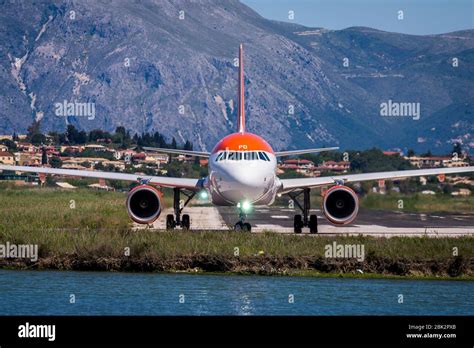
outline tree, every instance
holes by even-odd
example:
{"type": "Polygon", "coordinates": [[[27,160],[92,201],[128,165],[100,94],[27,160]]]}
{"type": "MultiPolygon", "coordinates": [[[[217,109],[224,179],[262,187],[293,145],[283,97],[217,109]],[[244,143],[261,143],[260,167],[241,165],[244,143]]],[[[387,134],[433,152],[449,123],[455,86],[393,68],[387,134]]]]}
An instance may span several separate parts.
{"type": "Polygon", "coordinates": [[[76,140],[77,145],[78,144],[83,144],[87,143],[88,135],[86,134],[88,133],[83,130],[79,132],[78,132],[76,140]]]}
{"type": "Polygon", "coordinates": [[[132,140],[131,136],[130,131],[127,131],[124,137],[123,138],[122,144],[122,148],[128,148],[132,144],[132,140]]]}
{"type": "Polygon", "coordinates": [[[94,129],[89,132],[89,141],[91,142],[95,142],[99,139],[103,139],[106,138],[105,134],[102,130],[98,129],[94,129]]]}
{"type": "Polygon", "coordinates": [[[9,151],[13,151],[17,149],[17,146],[15,142],[11,140],[7,139],[4,139],[0,142],[3,144],[8,147],[9,151]]]}
{"type": "Polygon", "coordinates": [[[41,164],[44,165],[48,164],[47,152],[46,151],[45,147],[42,147],[42,155],[41,164]]]}
{"type": "MultiPolygon", "coordinates": [[[[122,126],[118,126],[115,131],[115,133],[112,137],[112,139],[113,143],[120,144],[121,149],[122,148],[127,148],[131,143],[131,137],[129,132],[122,126]]],[[[146,134],[149,136],[147,132],[146,134]]],[[[148,145],[149,147],[149,144],[144,145],[148,145]]]]}
{"type": "Polygon", "coordinates": [[[68,125],[66,130],[65,137],[70,144],[77,144],[78,136],[79,138],[79,133],[77,129],[76,129],[74,125],[68,125]]]}
{"type": "Polygon", "coordinates": [[[366,158],[365,157],[357,156],[351,161],[351,168],[356,171],[366,171],[368,166],[368,162],[366,158]]]}
{"type": "Polygon", "coordinates": [[[46,138],[43,134],[39,133],[37,133],[31,136],[30,141],[33,145],[37,146],[45,143],[46,142],[46,138]]]}
{"type": "Polygon", "coordinates": [[[191,142],[188,140],[187,139],[184,146],[184,150],[193,150],[193,146],[191,142]]]}
{"type": "Polygon", "coordinates": [[[103,164],[101,163],[103,162],[97,162],[99,163],[95,164],[94,169],[97,170],[103,171],[105,168],[103,164]]]}
{"type": "Polygon", "coordinates": [[[164,138],[159,132],[155,132],[153,135],[153,138],[154,146],[159,147],[165,147],[167,146],[166,142],[164,138]]]}
{"type": "Polygon", "coordinates": [[[116,133],[112,135],[112,142],[115,144],[121,144],[123,142],[123,138],[121,134],[120,133],[116,133]]]}
{"type": "Polygon", "coordinates": [[[34,145],[39,145],[46,142],[46,137],[41,133],[40,128],[40,121],[38,121],[34,120],[27,130],[27,139],[34,145]]]}
{"type": "Polygon", "coordinates": [[[122,135],[122,137],[125,137],[126,135],[126,130],[123,126],[120,126],[116,127],[115,133],[118,134],[122,135]]]}
{"type": "Polygon", "coordinates": [[[171,149],[177,149],[177,143],[175,138],[173,136],[171,144],[171,149]]]}
{"type": "Polygon", "coordinates": [[[50,162],[51,166],[51,167],[56,168],[60,168],[62,165],[62,160],[58,157],[52,157],[50,162]]]}
{"type": "Polygon", "coordinates": [[[415,155],[415,151],[413,149],[409,149],[407,153],[407,157],[414,157],[415,155]]]}
{"type": "Polygon", "coordinates": [[[135,133],[133,137],[133,142],[138,145],[139,139],[139,137],[137,133],[135,133]]]}
{"type": "Polygon", "coordinates": [[[69,142],[66,132],[64,133],[60,133],[59,136],[59,144],[68,144],[69,142]]]}
{"type": "Polygon", "coordinates": [[[27,139],[31,142],[33,137],[38,134],[41,134],[40,127],[40,121],[38,121],[34,120],[31,125],[27,128],[27,139]]]}

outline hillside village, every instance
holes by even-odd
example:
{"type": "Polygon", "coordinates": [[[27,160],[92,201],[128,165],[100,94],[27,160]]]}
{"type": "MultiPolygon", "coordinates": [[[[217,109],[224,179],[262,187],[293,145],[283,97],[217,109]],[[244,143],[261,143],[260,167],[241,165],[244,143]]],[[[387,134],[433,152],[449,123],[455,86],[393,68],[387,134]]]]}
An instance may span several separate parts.
{"type": "MultiPolygon", "coordinates": [[[[178,148],[175,138],[169,143],[158,133],[132,137],[120,126],[113,135],[98,130],[88,133],[82,131],[82,135],[71,125],[67,132],[69,138],[63,134],[52,133],[45,135],[38,133],[23,135],[0,135],[0,163],[12,165],[31,166],[41,166],[77,170],[96,170],[145,174],[143,175],[196,176],[204,176],[207,172],[208,160],[181,155],[171,155],[164,153],[143,150],[142,146],[153,146],[167,148],[178,148]]],[[[468,156],[460,151],[452,156],[415,155],[412,151],[409,156],[399,151],[382,151],[374,149],[361,152],[344,153],[353,161],[341,160],[342,154],[336,152],[317,155],[306,155],[301,158],[282,158],[278,164],[277,175],[284,177],[306,176],[311,177],[361,171],[398,170],[422,168],[455,167],[469,166],[472,161],[468,156]]],[[[44,175],[21,175],[21,173],[1,173],[0,179],[13,181],[18,184],[44,184],[46,179],[44,175]]],[[[459,182],[469,186],[474,184],[469,177],[452,177],[448,179],[454,184],[459,182]]],[[[102,180],[88,186],[101,189],[114,189],[102,180]]],[[[192,149],[192,143],[186,142],[183,149],[192,149]]],[[[464,188],[457,193],[464,194],[471,194],[464,188]]],[[[421,185],[427,184],[426,178],[420,178],[421,185]]],[[[379,182],[378,186],[383,188],[385,184],[379,182]]],[[[72,185],[62,185],[67,188],[72,185]]]]}

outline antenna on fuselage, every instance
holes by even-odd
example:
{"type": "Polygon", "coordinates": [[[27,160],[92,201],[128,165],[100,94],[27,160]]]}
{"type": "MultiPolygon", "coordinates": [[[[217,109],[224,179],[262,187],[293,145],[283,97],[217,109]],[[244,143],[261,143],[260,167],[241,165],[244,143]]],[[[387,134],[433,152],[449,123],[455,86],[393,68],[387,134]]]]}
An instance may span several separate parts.
{"type": "Polygon", "coordinates": [[[243,46],[244,45],[240,44],[239,49],[239,70],[238,93],[238,132],[243,133],[245,132],[245,120],[244,97],[244,73],[243,50],[243,46]]]}

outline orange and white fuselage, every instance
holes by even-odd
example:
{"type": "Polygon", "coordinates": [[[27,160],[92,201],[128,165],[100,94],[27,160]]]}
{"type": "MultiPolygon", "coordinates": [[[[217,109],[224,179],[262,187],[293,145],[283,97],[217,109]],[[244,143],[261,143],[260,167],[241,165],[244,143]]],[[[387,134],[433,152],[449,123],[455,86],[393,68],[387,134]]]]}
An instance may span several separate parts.
{"type": "Polygon", "coordinates": [[[236,205],[243,202],[247,202],[256,205],[268,205],[273,203],[279,186],[279,181],[276,175],[276,168],[277,162],[276,157],[270,145],[260,137],[251,133],[237,132],[222,139],[214,148],[209,158],[209,174],[206,187],[209,191],[213,203],[217,205],[236,205]]]}

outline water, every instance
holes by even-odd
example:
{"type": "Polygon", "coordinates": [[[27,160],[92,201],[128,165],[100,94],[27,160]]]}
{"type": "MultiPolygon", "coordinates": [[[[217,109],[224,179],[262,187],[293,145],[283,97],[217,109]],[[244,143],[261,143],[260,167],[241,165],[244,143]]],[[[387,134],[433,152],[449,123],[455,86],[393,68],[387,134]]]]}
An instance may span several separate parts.
{"type": "Polygon", "coordinates": [[[14,271],[0,270],[0,315],[474,315],[474,282],[464,281],[377,280],[364,279],[244,276],[210,275],[110,273],[37,271],[14,271]],[[403,294],[403,304],[398,304],[399,294],[403,294]],[[75,296],[75,304],[70,304],[71,294],[75,296]],[[294,297],[294,303],[289,303],[291,293],[294,297]]]}

